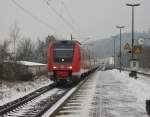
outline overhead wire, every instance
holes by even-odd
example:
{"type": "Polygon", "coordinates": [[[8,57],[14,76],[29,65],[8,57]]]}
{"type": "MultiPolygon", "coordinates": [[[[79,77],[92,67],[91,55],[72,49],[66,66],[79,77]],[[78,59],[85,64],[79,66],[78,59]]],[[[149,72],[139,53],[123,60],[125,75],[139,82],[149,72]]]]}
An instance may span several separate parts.
{"type": "MultiPolygon", "coordinates": [[[[24,8],[24,7],[14,0],[11,0],[15,6],[16,5],[18,7],[24,12],[30,16],[35,20],[41,24],[46,26],[48,28],[56,32],[59,30],[55,28],[43,20],[39,18],[31,12],[28,10],[24,8]]],[[[61,30],[61,33],[65,33],[67,32],[62,32],[61,30]]]]}
{"type": "Polygon", "coordinates": [[[77,32],[73,25],[69,22],[58,12],[57,11],[54,7],[52,7],[50,3],[52,0],[43,0],[49,7],[61,20],[73,31],[77,32]]]}
{"type": "MultiPolygon", "coordinates": [[[[24,12],[34,19],[35,20],[41,24],[54,31],[54,34],[57,34],[59,32],[60,33],[67,34],[67,35],[71,33],[68,32],[60,31],[54,27],[43,20],[41,19],[30,11],[22,6],[23,5],[19,5],[21,4],[19,3],[15,0],[11,0],[13,4],[17,6],[19,8],[24,12]]],[[[44,3],[45,1],[47,5],[52,9],[54,13],[62,19],[71,29],[79,34],[80,37],[80,35],[76,30],[72,24],[69,23],[71,22],[69,22],[58,12],[57,11],[54,7],[51,6],[49,2],[53,1],[51,0],[44,0],[44,3]]],[[[71,17],[73,16],[71,16],[69,11],[63,1],[64,8],[66,9],[66,10],[68,14],[68,15],[72,21],[73,22],[75,23],[74,19],[71,17]]]]}
{"type": "Polygon", "coordinates": [[[76,23],[74,19],[72,16],[69,11],[67,6],[66,5],[62,0],[61,3],[64,7],[66,11],[66,12],[70,18],[73,24],[77,27],[79,35],[80,37],[80,29],[78,23],[77,25],[77,21],[76,23]]]}

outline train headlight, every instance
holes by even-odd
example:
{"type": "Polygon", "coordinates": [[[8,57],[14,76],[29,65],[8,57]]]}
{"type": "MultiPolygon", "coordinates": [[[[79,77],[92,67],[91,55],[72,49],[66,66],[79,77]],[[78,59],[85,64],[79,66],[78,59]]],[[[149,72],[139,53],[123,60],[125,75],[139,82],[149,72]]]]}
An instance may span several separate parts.
{"type": "Polygon", "coordinates": [[[64,59],[62,59],[62,62],[64,62],[64,59]]]}
{"type": "Polygon", "coordinates": [[[56,69],[58,67],[54,66],[53,65],[53,69],[56,69]]]}
{"type": "Polygon", "coordinates": [[[67,67],[70,69],[72,69],[72,66],[67,67]]]}

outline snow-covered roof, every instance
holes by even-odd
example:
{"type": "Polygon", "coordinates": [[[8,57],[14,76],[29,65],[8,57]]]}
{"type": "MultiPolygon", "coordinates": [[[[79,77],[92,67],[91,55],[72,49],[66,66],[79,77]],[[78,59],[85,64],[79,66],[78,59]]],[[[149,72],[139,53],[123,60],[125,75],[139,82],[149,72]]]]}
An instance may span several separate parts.
{"type": "Polygon", "coordinates": [[[37,63],[35,62],[24,61],[18,61],[18,63],[28,66],[44,66],[48,64],[37,63]]]}

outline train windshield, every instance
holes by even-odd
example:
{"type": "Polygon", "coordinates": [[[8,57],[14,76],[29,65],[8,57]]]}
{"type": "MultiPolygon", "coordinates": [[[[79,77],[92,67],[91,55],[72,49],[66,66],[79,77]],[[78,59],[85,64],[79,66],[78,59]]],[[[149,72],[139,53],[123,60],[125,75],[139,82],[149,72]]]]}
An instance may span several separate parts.
{"type": "Polygon", "coordinates": [[[72,63],[73,53],[73,45],[71,44],[66,44],[62,45],[54,45],[53,56],[54,57],[53,60],[55,63],[72,63]]]}

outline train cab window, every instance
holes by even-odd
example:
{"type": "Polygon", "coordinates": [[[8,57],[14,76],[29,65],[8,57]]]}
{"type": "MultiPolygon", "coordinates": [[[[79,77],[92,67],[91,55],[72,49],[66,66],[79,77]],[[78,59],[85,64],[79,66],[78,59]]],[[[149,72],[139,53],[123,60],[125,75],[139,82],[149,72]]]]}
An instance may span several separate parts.
{"type": "Polygon", "coordinates": [[[53,59],[54,63],[71,63],[73,58],[73,47],[75,47],[71,44],[64,44],[62,45],[54,45],[53,54],[54,58],[53,59]]]}

